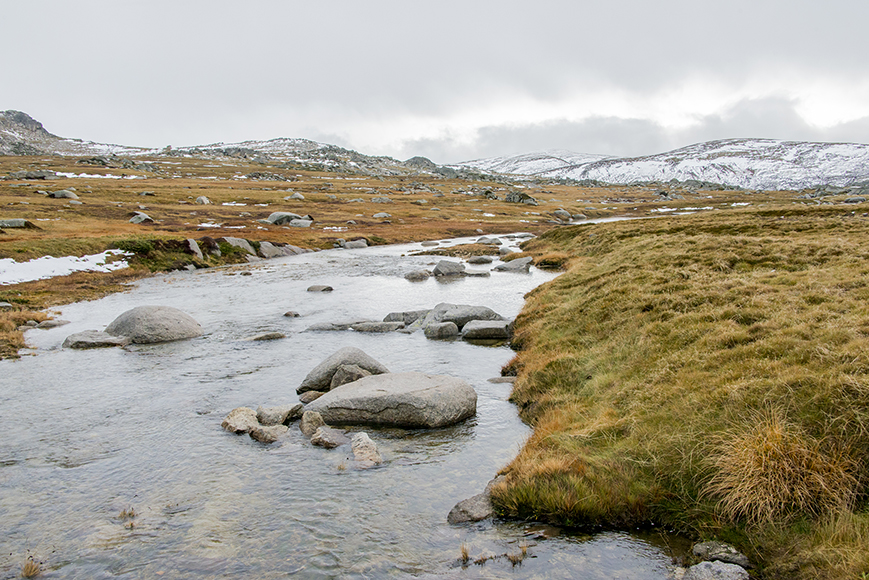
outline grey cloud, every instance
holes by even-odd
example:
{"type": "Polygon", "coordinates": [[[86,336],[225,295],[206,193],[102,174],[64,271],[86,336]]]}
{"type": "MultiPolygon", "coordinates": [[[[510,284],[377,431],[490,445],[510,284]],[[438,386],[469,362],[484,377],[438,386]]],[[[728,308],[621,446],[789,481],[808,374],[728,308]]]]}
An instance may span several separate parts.
{"type": "Polygon", "coordinates": [[[404,142],[400,151],[403,156],[423,155],[441,163],[464,161],[474,158],[508,155],[553,149],[566,149],[581,153],[602,154],[626,157],[654,154],[705,141],[730,138],[764,138],[789,140],[869,142],[869,117],[825,129],[814,128],[798,115],[793,101],[780,98],[743,100],[723,112],[702,117],[688,129],[674,130],[648,120],[611,117],[594,117],[577,122],[562,120],[537,124],[488,126],[479,129],[473,142],[467,143],[448,135],[438,139],[423,139],[404,142]]]}

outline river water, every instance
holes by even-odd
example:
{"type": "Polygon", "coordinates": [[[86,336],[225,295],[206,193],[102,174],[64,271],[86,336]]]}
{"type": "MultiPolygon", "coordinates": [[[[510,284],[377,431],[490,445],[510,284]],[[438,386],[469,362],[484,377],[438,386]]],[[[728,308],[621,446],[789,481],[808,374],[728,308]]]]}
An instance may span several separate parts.
{"type": "Polygon", "coordinates": [[[402,275],[433,264],[439,257],[407,255],[422,248],[412,245],[325,251],[238,267],[166,274],[138,282],[130,292],[63,307],[58,317],[71,323],[55,329],[27,331],[26,340],[34,348],[18,361],[0,361],[0,423],[5,428],[0,463],[0,578],[17,577],[28,555],[44,563],[46,578],[413,578],[665,579],[673,569],[666,536],[653,533],[580,535],[526,523],[497,521],[451,527],[445,517],[456,502],[478,493],[516,453],[530,431],[507,400],[511,385],[488,382],[513,355],[509,347],[473,345],[462,341],[429,341],[420,333],[304,332],[311,324],[352,319],[382,319],[388,312],[430,308],[441,302],[489,306],[506,317],[518,314],[526,292],[555,276],[532,268],[531,274],[491,273],[490,277],[410,283],[402,275]],[[377,469],[355,470],[345,448],[329,450],[311,446],[294,425],[284,440],[268,446],[222,431],[220,421],[234,407],[297,403],[296,387],[315,365],[343,346],[357,346],[395,372],[412,371],[458,376],[478,391],[478,416],[455,427],[435,430],[364,429],[378,445],[386,463],[377,469]],[[80,330],[101,329],[125,310],[144,304],[173,305],[201,322],[206,335],[189,341],[81,351],[60,348],[65,337],[80,330]],[[285,339],[252,343],[244,339],[270,330],[285,333],[285,339]],[[480,564],[459,565],[462,544],[472,557],[500,556],[480,564]],[[519,552],[524,544],[528,557],[515,567],[503,554],[519,552]],[[332,293],[305,292],[313,283],[333,286],[332,293]],[[289,309],[301,313],[299,319],[282,316],[289,309]]]}

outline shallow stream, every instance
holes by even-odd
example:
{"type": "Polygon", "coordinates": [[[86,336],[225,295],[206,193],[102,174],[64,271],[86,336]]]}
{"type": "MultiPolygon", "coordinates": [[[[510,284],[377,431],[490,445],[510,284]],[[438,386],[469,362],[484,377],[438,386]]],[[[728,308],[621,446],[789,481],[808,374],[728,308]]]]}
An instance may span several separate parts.
{"type": "Polygon", "coordinates": [[[380,320],[389,312],[430,308],[441,302],[489,306],[506,317],[518,314],[526,292],[555,276],[532,268],[530,275],[492,272],[490,276],[410,283],[402,275],[438,261],[438,257],[405,255],[422,247],[410,245],[312,253],[239,267],[168,274],[141,281],[130,292],[63,307],[58,317],[71,322],[63,327],[26,333],[32,356],[0,363],[0,420],[5,432],[0,454],[0,578],[17,577],[28,555],[46,564],[45,578],[382,578],[665,579],[672,569],[667,536],[652,533],[579,535],[535,525],[500,521],[451,527],[445,517],[456,502],[478,493],[514,455],[530,432],[508,400],[510,385],[488,382],[513,355],[508,347],[428,340],[420,333],[303,332],[311,324],[361,318],[380,320]],[[293,425],[287,438],[269,446],[222,431],[220,421],[234,407],[296,403],[295,388],[315,365],[344,345],[359,347],[392,370],[454,375],[467,381],[478,391],[478,416],[455,427],[430,431],[366,428],[386,459],[382,468],[355,470],[345,448],[327,450],[312,446],[293,425]],[[101,329],[125,310],[144,304],[172,305],[194,316],[207,332],[200,338],[172,343],[79,351],[60,348],[65,337],[81,330],[101,329]],[[525,544],[528,558],[515,566],[503,556],[463,567],[458,563],[463,543],[472,559],[518,552],[525,544]],[[270,330],[285,333],[285,339],[252,343],[244,339],[270,330]],[[305,292],[313,284],[330,284],[332,293],[305,292]],[[289,309],[301,313],[299,319],[282,316],[289,309]]]}

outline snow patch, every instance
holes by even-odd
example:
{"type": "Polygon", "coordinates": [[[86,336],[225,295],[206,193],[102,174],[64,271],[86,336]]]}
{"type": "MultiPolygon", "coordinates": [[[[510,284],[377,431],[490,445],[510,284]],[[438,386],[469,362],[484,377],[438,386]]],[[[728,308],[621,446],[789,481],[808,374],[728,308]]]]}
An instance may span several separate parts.
{"type": "Polygon", "coordinates": [[[8,285],[66,275],[80,271],[108,272],[129,267],[127,262],[123,260],[108,261],[110,257],[123,256],[129,256],[133,254],[119,250],[108,250],[102,253],[80,257],[71,256],[56,258],[57,257],[46,256],[25,262],[17,262],[12,259],[0,259],[0,285],[8,285]]]}

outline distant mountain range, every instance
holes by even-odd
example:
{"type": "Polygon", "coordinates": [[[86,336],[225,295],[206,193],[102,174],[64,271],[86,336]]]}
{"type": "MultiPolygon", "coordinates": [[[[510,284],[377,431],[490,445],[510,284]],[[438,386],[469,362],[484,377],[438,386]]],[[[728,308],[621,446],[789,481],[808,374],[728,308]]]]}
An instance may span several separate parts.
{"type": "Polygon", "coordinates": [[[442,166],[420,156],[402,162],[389,157],[365,155],[345,148],[303,139],[284,138],[172,148],[152,149],[106,144],[59,137],[48,132],[43,125],[21,111],[0,112],[0,155],[141,156],[192,156],[210,158],[231,157],[296,168],[382,175],[434,174],[449,177],[478,177],[482,174],[508,176],[517,179],[557,179],[592,184],[622,184],[677,181],[711,183],[748,189],[795,190],[823,185],[844,186],[869,183],[869,145],[849,143],[822,143],[752,139],[731,139],[706,142],[655,155],[627,158],[585,154],[559,150],[483,159],[442,166]]]}

